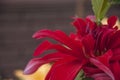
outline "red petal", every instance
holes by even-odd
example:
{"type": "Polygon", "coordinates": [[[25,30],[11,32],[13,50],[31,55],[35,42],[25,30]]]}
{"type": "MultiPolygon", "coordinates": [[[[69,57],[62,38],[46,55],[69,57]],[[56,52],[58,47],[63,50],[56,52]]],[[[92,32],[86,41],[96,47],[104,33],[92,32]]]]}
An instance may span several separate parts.
{"type": "Polygon", "coordinates": [[[44,52],[45,50],[54,49],[64,54],[70,55],[78,57],[80,53],[75,51],[71,49],[66,46],[58,44],[53,44],[48,41],[45,41],[37,47],[34,53],[34,56],[37,56],[44,52]]]}
{"type": "Polygon", "coordinates": [[[111,49],[119,48],[120,46],[120,38],[118,38],[118,40],[117,38],[113,44],[111,44],[111,49]]]}
{"type": "Polygon", "coordinates": [[[90,77],[94,78],[94,80],[112,80],[109,76],[104,73],[97,73],[99,74],[95,74],[90,77]]]}
{"type": "MultiPolygon", "coordinates": [[[[75,51],[71,49],[66,46],[57,44],[52,44],[54,45],[50,46],[50,49],[55,49],[60,52],[64,54],[70,55],[75,57],[79,57],[80,59],[80,53],[75,51]]],[[[82,58],[82,57],[81,56],[81,58],[82,58]]]]}
{"type": "Polygon", "coordinates": [[[92,19],[86,18],[86,22],[90,29],[91,30],[93,30],[95,27],[95,23],[90,20],[92,19]]]}
{"type": "Polygon", "coordinates": [[[111,67],[113,72],[116,79],[114,80],[120,80],[120,65],[119,61],[117,61],[113,63],[112,62],[111,67]]]}
{"type": "Polygon", "coordinates": [[[84,67],[83,68],[85,75],[89,77],[93,75],[94,74],[103,73],[101,72],[104,72],[99,69],[95,67],[91,66],[90,65],[89,63],[87,67],[86,66],[84,67]]]}
{"type": "Polygon", "coordinates": [[[90,56],[94,56],[93,52],[95,41],[92,35],[90,34],[89,34],[85,36],[82,41],[84,45],[85,49],[85,53],[86,55],[90,56]],[[86,54],[86,53],[87,53],[88,54],[86,54]]]}
{"type": "Polygon", "coordinates": [[[76,34],[72,33],[68,36],[70,36],[70,38],[76,40],[77,37],[78,39],[78,36],[76,34]]]}
{"type": "MultiPolygon", "coordinates": [[[[120,61],[120,54],[118,55],[116,55],[111,58],[111,60],[116,61],[120,61]]],[[[119,51],[120,53],[120,50],[119,51]]]]}
{"type": "Polygon", "coordinates": [[[102,28],[97,28],[99,29],[95,32],[97,32],[95,36],[96,36],[96,42],[95,47],[95,51],[98,49],[101,54],[101,50],[100,45],[101,39],[103,32],[104,31],[100,29],[102,28]]]}
{"type": "Polygon", "coordinates": [[[45,80],[74,80],[78,73],[82,67],[84,63],[85,62],[81,62],[77,60],[76,59],[71,57],[72,58],[69,57],[65,59],[58,62],[54,64],[47,76],[45,80]]]}
{"type": "Polygon", "coordinates": [[[74,50],[79,52],[82,57],[82,43],[78,42],[77,41],[72,39],[63,32],[59,30],[52,32],[54,31],[46,30],[41,30],[37,32],[33,35],[33,37],[38,39],[46,37],[49,37],[54,39],[60,42],[66,46],[74,50]]]}
{"type": "Polygon", "coordinates": [[[112,16],[107,20],[109,21],[107,21],[110,28],[112,28],[115,24],[117,20],[117,17],[116,16],[112,16]]]}
{"type": "Polygon", "coordinates": [[[110,69],[101,62],[99,60],[92,58],[90,58],[90,62],[94,64],[96,66],[103,71],[109,76],[113,79],[111,80],[115,80],[114,76],[110,69]]]}
{"type": "Polygon", "coordinates": [[[112,58],[113,54],[114,53],[110,50],[108,51],[102,55],[96,58],[98,59],[98,60],[106,66],[109,67],[109,63],[111,58],[112,58]]]}
{"type": "Polygon", "coordinates": [[[119,56],[120,54],[120,47],[118,48],[116,48],[112,50],[114,54],[112,55],[116,56],[119,56]]]}
{"type": "Polygon", "coordinates": [[[79,18],[76,18],[74,22],[72,23],[76,28],[78,32],[78,34],[83,35],[85,34],[86,29],[86,25],[85,21],[79,18]]]}
{"type": "Polygon", "coordinates": [[[52,44],[48,41],[45,41],[39,45],[34,52],[34,54],[32,55],[37,56],[39,55],[49,48],[52,44]]]}
{"type": "Polygon", "coordinates": [[[111,36],[110,41],[108,47],[111,48],[115,48],[119,46],[120,44],[119,40],[120,38],[120,30],[117,31],[111,36]]]}
{"type": "Polygon", "coordinates": [[[66,55],[58,53],[52,53],[54,54],[49,54],[41,58],[35,58],[30,61],[27,65],[24,71],[24,74],[29,74],[33,73],[42,65],[46,63],[53,62],[53,61],[57,61],[65,57],[66,57],[66,55]]]}
{"type": "Polygon", "coordinates": [[[114,33],[114,30],[111,29],[104,29],[103,33],[102,32],[101,38],[99,43],[100,44],[100,50],[104,50],[104,48],[108,47],[109,44],[112,44],[110,43],[108,44],[108,41],[110,41],[111,34],[113,34],[114,33]],[[108,44],[108,45],[107,44],[108,44]]]}

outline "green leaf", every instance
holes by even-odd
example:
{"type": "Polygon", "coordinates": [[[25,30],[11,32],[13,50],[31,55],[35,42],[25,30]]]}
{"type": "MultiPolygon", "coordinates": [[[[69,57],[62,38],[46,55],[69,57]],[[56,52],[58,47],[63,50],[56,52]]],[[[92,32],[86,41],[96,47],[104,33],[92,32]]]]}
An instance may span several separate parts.
{"type": "Polygon", "coordinates": [[[85,71],[81,70],[76,77],[75,80],[94,80],[92,78],[86,77],[85,78],[84,72],[85,71]]]}
{"type": "Polygon", "coordinates": [[[93,11],[96,17],[96,22],[99,23],[100,23],[103,18],[107,12],[110,7],[110,2],[107,0],[92,0],[93,11]]]}
{"type": "Polygon", "coordinates": [[[75,80],[83,80],[84,76],[84,74],[83,70],[81,70],[76,77],[75,80]]]}
{"type": "Polygon", "coordinates": [[[99,19],[100,16],[100,14],[102,7],[102,6],[104,2],[104,0],[92,0],[92,4],[94,13],[96,17],[97,21],[100,21],[100,17],[99,19]]]}
{"type": "Polygon", "coordinates": [[[104,2],[104,3],[101,10],[100,19],[102,20],[105,16],[107,12],[111,5],[109,2],[104,2]]]}

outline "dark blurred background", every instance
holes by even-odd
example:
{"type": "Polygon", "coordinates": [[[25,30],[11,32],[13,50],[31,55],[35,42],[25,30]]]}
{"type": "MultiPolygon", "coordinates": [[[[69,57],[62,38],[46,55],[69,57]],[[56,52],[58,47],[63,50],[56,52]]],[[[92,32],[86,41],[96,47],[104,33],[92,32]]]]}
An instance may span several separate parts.
{"type": "MultiPolygon", "coordinates": [[[[80,17],[84,17],[89,14],[93,14],[92,12],[92,8],[90,2],[90,0],[0,0],[0,76],[3,78],[14,78],[13,72],[17,69],[24,69],[26,65],[28,62],[32,57],[33,52],[36,47],[41,40],[39,42],[31,38],[32,34],[37,30],[46,28],[54,30],[56,29],[60,29],[67,32],[68,33],[72,31],[74,31],[73,28],[70,23],[73,21],[72,18],[72,17],[77,15],[80,17]]],[[[120,10],[119,12],[120,6],[120,5],[115,5],[117,6],[113,6],[108,13],[108,16],[113,14],[114,15],[120,16],[120,10]]]]}

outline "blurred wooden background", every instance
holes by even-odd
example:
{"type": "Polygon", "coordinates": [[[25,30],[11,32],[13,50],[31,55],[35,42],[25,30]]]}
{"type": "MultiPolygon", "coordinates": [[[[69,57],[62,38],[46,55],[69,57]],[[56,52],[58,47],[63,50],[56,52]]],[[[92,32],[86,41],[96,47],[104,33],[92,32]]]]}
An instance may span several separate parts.
{"type": "MultiPolygon", "coordinates": [[[[72,17],[76,15],[79,15],[80,17],[84,17],[89,14],[92,14],[90,0],[0,0],[0,75],[2,75],[2,77],[13,77],[13,73],[15,69],[24,69],[27,63],[32,57],[33,52],[36,47],[41,40],[39,41],[32,39],[32,35],[36,30],[47,28],[55,30],[56,29],[60,29],[67,32],[68,33],[74,30],[70,24],[72,21],[72,17]]],[[[120,6],[118,5],[113,7],[112,8],[108,14],[111,15],[111,14],[120,16],[120,12],[119,10],[120,6]]]]}

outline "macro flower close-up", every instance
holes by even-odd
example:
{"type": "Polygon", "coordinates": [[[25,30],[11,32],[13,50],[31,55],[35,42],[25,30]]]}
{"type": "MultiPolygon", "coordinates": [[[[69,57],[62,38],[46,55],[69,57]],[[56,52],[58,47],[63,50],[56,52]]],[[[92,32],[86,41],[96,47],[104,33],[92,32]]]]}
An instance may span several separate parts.
{"type": "MultiPolygon", "coordinates": [[[[71,32],[69,35],[64,32],[60,30],[52,30],[46,29],[38,30],[38,31],[34,33],[32,37],[38,40],[41,39],[45,38],[43,42],[39,44],[37,48],[35,49],[34,54],[35,58],[31,59],[29,63],[27,65],[24,71],[24,74],[31,74],[38,70],[38,68],[44,64],[49,63],[51,64],[51,68],[46,77],[45,80],[120,80],[120,31],[117,24],[116,26],[115,24],[118,19],[116,16],[112,16],[108,17],[107,22],[107,24],[105,24],[101,23],[101,21],[104,17],[110,5],[107,4],[110,4],[109,0],[92,0],[93,10],[95,14],[96,15],[90,15],[88,16],[84,19],[77,17],[73,17],[73,21],[72,24],[76,31],[75,32],[71,32]],[[41,56],[44,52],[49,50],[52,50],[52,52],[43,56],[41,56]],[[100,7],[103,7],[101,8],[95,8],[99,6],[99,5],[95,5],[100,1],[100,7]],[[46,40],[49,38],[54,40],[57,42],[53,42],[49,40],[46,40]],[[78,74],[82,74],[81,76],[78,74]]],[[[68,28],[70,27],[65,27],[68,28]]]]}

